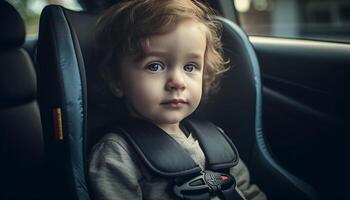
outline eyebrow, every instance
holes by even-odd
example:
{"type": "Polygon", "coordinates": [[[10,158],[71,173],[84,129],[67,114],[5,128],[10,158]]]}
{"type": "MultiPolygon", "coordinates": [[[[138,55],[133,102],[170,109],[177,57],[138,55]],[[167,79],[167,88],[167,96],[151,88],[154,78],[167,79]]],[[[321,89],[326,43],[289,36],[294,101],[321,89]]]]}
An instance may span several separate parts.
{"type": "MultiPolygon", "coordinates": [[[[168,53],[165,51],[147,51],[143,54],[146,56],[159,56],[163,57],[167,56],[168,53]]],[[[190,53],[185,56],[188,58],[195,59],[199,59],[203,57],[200,53],[198,53],[192,52],[194,53],[190,53]]]]}

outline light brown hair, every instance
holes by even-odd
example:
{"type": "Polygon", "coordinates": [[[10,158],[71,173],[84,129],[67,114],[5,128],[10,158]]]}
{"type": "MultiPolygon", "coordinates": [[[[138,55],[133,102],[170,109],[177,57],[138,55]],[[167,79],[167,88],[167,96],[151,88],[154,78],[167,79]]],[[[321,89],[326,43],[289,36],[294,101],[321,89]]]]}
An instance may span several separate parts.
{"type": "Polygon", "coordinates": [[[221,34],[221,25],[211,18],[215,13],[213,10],[196,0],[125,0],[111,7],[105,13],[99,20],[97,26],[96,39],[99,53],[103,58],[101,62],[101,70],[103,78],[108,82],[111,88],[118,79],[118,64],[124,55],[132,55],[142,59],[144,52],[144,42],[148,37],[166,33],[172,31],[180,21],[187,19],[192,19],[204,25],[207,29],[206,38],[207,38],[204,62],[203,83],[203,90],[205,94],[216,89],[218,85],[218,77],[227,70],[222,54],[222,44],[220,40],[221,34]]]}

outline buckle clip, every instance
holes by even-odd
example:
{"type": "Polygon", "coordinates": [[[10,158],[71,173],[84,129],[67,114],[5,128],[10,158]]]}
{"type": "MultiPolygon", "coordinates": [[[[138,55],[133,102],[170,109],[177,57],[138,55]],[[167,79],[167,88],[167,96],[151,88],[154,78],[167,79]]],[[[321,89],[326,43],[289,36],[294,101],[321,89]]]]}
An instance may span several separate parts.
{"type": "Polygon", "coordinates": [[[212,192],[216,192],[221,191],[221,182],[222,182],[221,178],[221,174],[219,173],[214,172],[210,171],[204,171],[204,180],[209,187],[211,193],[212,192]]]}
{"type": "Polygon", "coordinates": [[[215,172],[208,170],[204,170],[206,171],[201,171],[199,175],[181,184],[175,184],[173,190],[176,196],[182,198],[183,198],[188,195],[193,196],[197,196],[215,194],[221,193],[224,189],[225,190],[229,189],[236,186],[234,185],[236,184],[234,179],[231,175],[222,173],[215,172]]]}

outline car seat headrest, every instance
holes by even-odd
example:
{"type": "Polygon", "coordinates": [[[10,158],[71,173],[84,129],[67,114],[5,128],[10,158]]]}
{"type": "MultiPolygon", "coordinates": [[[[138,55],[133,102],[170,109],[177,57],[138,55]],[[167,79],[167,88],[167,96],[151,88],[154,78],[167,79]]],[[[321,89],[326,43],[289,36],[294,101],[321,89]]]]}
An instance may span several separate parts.
{"type": "Polygon", "coordinates": [[[0,1],[0,29],[3,30],[7,30],[5,31],[1,31],[0,34],[0,50],[21,46],[24,42],[25,38],[25,30],[24,21],[16,10],[12,5],[5,1],[0,1]]]}

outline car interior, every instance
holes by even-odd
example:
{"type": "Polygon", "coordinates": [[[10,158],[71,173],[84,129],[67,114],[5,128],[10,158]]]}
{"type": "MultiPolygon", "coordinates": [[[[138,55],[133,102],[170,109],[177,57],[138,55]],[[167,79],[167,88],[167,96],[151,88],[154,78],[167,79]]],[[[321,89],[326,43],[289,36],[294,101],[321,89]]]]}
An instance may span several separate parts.
{"type": "Polygon", "coordinates": [[[1,30],[1,46],[0,55],[1,59],[0,76],[0,95],[1,109],[0,114],[1,124],[0,129],[1,175],[1,186],[0,199],[23,199],[23,198],[36,199],[44,187],[44,176],[41,175],[44,168],[44,139],[40,114],[37,96],[37,77],[34,63],[30,56],[30,53],[23,46],[25,39],[25,30],[23,21],[15,9],[9,3],[0,2],[1,30]]]}
{"type": "MultiPolygon", "coordinates": [[[[222,40],[226,57],[230,60],[230,69],[223,78],[220,90],[201,105],[192,117],[210,120],[223,129],[237,147],[240,156],[250,170],[252,182],[257,184],[266,194],[269,199],[346,199],[344,192],[348,175],[345,125],[348,119],[347,114],[350,110],[348,105],[349,96],[347,92],[350,57],[350,44],[294,39],[259,37],[250,37],[242,30],[234,12],[228,12],[228,7],[234,9],[233,1],[205,1],[220,13],[215,17],[223,26],[222,40]]],[[[91,148],[101,137],[105,127],[121,120],[122,104],[111,95],[98,73],[99,59],[95,53],[94,26],[103,10],[119,1],[115,0],[98,1],[80,0],[85,10],[75,11],[56,5],[50,5],[44,8],[40,16],[39,34],[35,39],[25,40],[25,29],[23,20],[14,7],[4,0],[0,2],[0,25],[2,29],[0,36],[0,153],[1,157],[0,174],[0,199],[92,199],[87,176],[88,155],[91,148]]]]}

